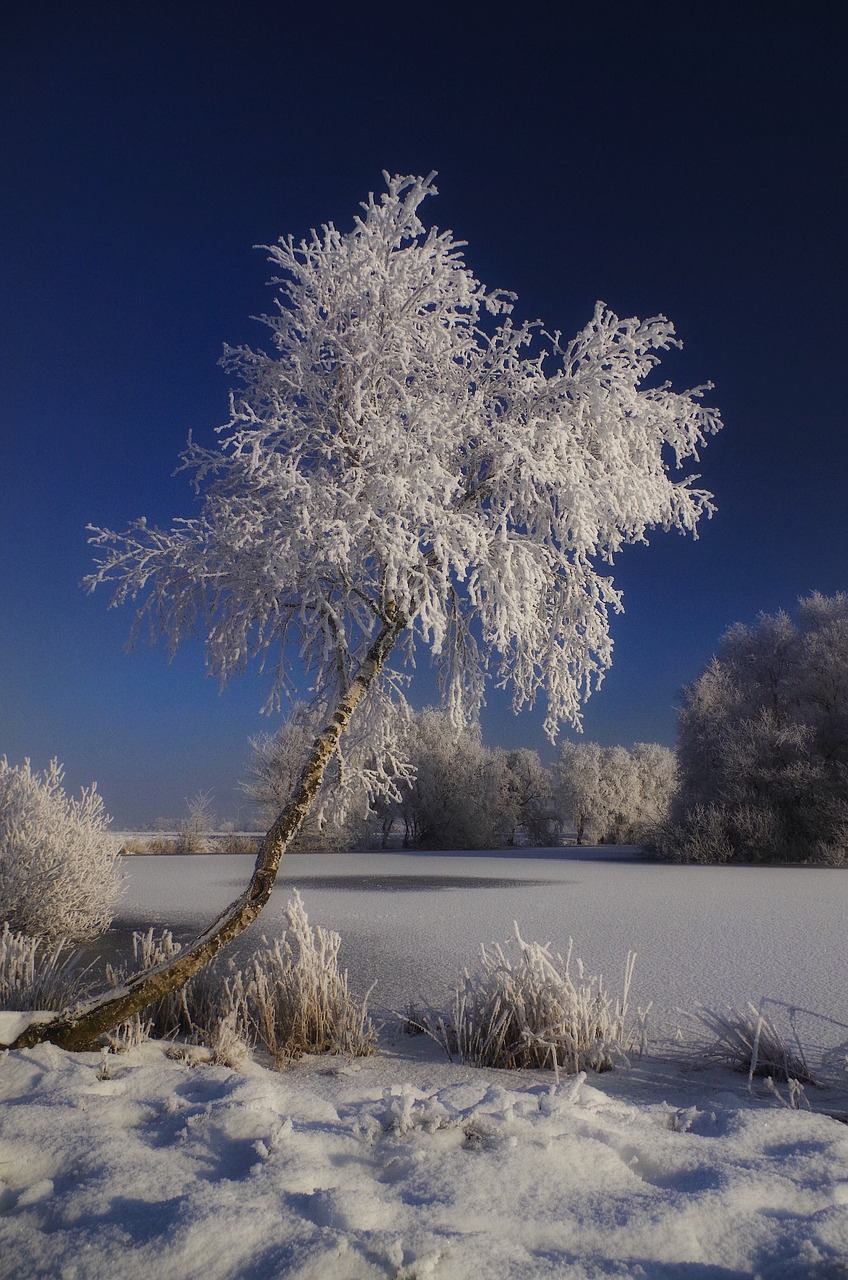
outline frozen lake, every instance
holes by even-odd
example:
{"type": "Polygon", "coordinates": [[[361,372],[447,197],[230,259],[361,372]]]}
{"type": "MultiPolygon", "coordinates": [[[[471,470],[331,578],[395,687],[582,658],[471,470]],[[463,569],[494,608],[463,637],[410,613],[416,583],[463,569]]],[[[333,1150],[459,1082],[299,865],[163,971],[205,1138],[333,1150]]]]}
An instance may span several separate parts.
{"type": "MultiPolygon", "coordinates": [[[[618,989],[629,949],[638,953],[632,1005],[653,1003],[650,1025],[655,1034],[673,1032],[679,1021],[676,1010],[701,1002],[715,1007],[767,1000],[770,1017],[787,1003],[816,1013],[813,1036],[819,1044],[845,1040],[846,1028],[829,1027],[824,1018],[848,1025],[848,984],[845,980],[848,873],[837,869],[664,866],[641,861],[622,851],[560,848],[492,853],[290,855],[284,859],[270,904],[246,938],[235,943],[230,954],[279,929],[283,909],[293,887],[301,891],[311,923],[336,930],[342,935],[341,960],[359,994],[376,982],[370,1003],[375,1012],[404,1010],[410,1001],[442,1002],[464,967],[474,966],[482,942],[507,939],[516,920],[524,939],[548,942],[564,953],[570,937],[590,973],[602,972],[612,989],[618,989]]],[[[108,940],[109,945],[140,927],[169,927],[182,942],[202,929],[247,885],[254,859],[246,855],[126,858],[127,890],[108,940]]]]}

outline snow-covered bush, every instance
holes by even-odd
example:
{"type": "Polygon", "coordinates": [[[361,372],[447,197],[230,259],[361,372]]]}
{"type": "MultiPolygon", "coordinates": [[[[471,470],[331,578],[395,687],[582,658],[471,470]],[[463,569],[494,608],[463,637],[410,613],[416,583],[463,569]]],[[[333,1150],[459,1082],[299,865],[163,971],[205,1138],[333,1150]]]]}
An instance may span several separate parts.
{"type": "Polygon", "coordinates": [[[218,846],[222,852],[233,854],[249,854],[255,857],[259,852],[261,845],[261,837],[245,831],[236,830],[233,822],[229,821],[221,824],[222,837],[218,846]]]}
{"type": "Polygon", "coordinates": [[[655,826],[648,836],[648,843],[651,850],[667,860],[691,864],[722,864],[730,862],[734,856],[734,846],[730,839],[728,813],[723,806],[715,804],[697,804],[685,810],[675,812],[674,816],[655,826]]]}
{"type": "Polygon", "coordinates": [[[214,1022],[208,1037],[212,1060],[217,1065],[226,1066],[233,1070],[239,1070],[250,1056],[250,1047],[239,1026],[238,1011],[234,1008],[214,1022]]]}
{"type": "Polygon", "coordinates": [[[569,816],[575,827],[579,845],[587,834],[608,843],[641,843],[645,835],[665,819],[678,782],[675,752],[657,743],[637,743],[631,750],[618,746],[604,748],[595,743],[576,743],[565,741],[555,767],[559,803],[563,814],[569,816]]]}
{"type": "Polygon", "coordinates": [[[34,938],[12,930],[7,923],[0,924],[0,1010],[60,1010],[77,1001],[84,993],[76,958],[69,952],[63,942],[47,943],[41,938],[34,938]]]}
{"type": "Polygon", "coordinates": [[[848,865],[848,595],[800,599],[797,623],[784,613],[762,615],[752,627],[738,624],[725,633],[716,655],[700,678],[686,690],[679,721],[680,788],[672,804],[669,821],[661,825],[655,842],[661,855],[677,861],[734,861],[821,862],[831,865],[848,865]]]}
{"type": "Polygon", "coordinates": [[[625,1052],[632,1029],[627,1026],[628,997],[636,955],[628,954],[621,994],[613,997],[600,977],[586,976],[581,961],[575,961],[576,981],[571,975],[572,941],[565,957],[552,953],[550,946],[522,940],[516,923],[514,937],[505,945],[481,946],[481,966],[472,974],[466,971],[448,1013],[427,1012],[421,1023],[444,1047],[449,1057],[476,1066],[507,1068],[550,1067],[570,1073],[586,1070],[603,1071],[625,1060],[625,1052]]]}
{"type": "Polygon", "coordinates": [[[27,935],[77,942],[94,937],[108,928],[121,886],[117,844],[106,831],[110,822],[95,786],[82,790],[79,800],[68,797],[62,787],[63,769],[54,759],[44,773],[33,773],[28,759],[22,767],[11,766],[4,756],[0,761],[0,918],[27,935]]]}
{"type": "Polygon", "coordinates": [[[199,854],[209,852],[211,846],[210,835],[215,825],[215,816],[213,810],[213,797],[211,791],[198,790],[192,798],[186,798],[186,815],[178,824],[178,839],[177,846],[180,852],[186,854],[199,854]]]}

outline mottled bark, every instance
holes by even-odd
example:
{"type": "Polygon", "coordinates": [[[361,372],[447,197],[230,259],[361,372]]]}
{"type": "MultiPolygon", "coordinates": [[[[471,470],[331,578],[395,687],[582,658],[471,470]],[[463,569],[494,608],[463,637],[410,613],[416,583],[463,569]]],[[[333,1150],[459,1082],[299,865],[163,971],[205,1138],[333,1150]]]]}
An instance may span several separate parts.
{"type": "Polygon", "coordinates": [[[96,1048],[98,1037],[167,994],[178,989],[257,918],[271,895],[282,856],[302,825],[317,796],[324,772],[347,726],[404,627],[405,619],[397,617],[385,622],[358,671],[338,703],[330,721],[316,739],[296,790],[266,835],[250,881],[243,893],[200,935],[174,959],[132,977],[124,984],[58,1015],[52,1020],[29,1025],[11,1044],[0,1048],[26,1048],[46,1040],[68,1050],[96,1048]]]}

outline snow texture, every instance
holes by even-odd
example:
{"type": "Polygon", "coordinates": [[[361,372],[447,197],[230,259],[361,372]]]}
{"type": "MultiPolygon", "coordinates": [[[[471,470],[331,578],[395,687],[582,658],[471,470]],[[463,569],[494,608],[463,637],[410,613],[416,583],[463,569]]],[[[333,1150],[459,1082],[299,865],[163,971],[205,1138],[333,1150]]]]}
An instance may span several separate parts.
{"type": "Polygon", "coordinates": [[[104,1063],[97,1054],[71,1055],[49,1045],[4,1056],[0,1068],[0,1269],[6,1277],[75,1280],[147,1280],[152,1274],[212,1280],[285,1276],[305,1280],[432,1277],[443,1280],[696,1276],[831,1277],[843,1275],[848,1249],[848,1127],[826,1116],[785,1109],[727,1091],[713,1079],[650,1102],[629,1100],[610,1078],[565,1077],[557,1087],[549,1073],[478,1071],[384,1055],[357,1063],[309,1058],[280,1075],[253,1063],[243,1072],[170,1060],[162,1044],[152,1043],[104,1063]]]}

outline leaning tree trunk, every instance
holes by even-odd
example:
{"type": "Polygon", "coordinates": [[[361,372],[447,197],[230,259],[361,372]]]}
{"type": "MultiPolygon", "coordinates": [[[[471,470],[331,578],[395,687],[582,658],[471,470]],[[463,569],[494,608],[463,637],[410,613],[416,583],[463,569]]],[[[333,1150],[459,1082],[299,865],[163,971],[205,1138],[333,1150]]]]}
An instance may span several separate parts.
{"type": "Polygon", "coordinates": [[[385,622],[349,686],[340,699],[328,724],[316,739],[297,788],[266,835],[250,881],[243,893],[200,935],[175,958],[130,978],[124,984],[47,1020],[30,1024],[11,1044],[0,1048],[25,1048],[47,1040],[70,1051],[96,1047],[98,1037],[172,991],[177,990],[257,918],[271,895],[281,858],[296,835],[314,803],[327,766],[356,709],[379,672],[406,622],[399,616],[385,622]]]}

